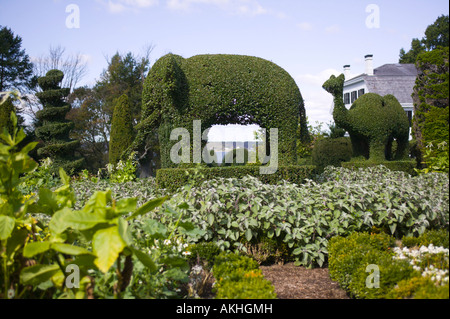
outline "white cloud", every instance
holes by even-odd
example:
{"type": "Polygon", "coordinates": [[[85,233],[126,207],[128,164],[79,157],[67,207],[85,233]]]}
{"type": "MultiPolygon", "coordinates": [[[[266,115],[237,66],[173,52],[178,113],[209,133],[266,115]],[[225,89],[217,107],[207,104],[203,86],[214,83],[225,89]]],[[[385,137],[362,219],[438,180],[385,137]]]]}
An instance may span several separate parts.
{"type": "Polygon", "coordinates": [[[301,22],[303,23],[299,23],[298,22],[297,27],[304,31],[308,31],[312,30],[313,27],[311,23],[307,22],[301,22]]]}
{"type": "Polygon", "coordinates": [[[335,24],[330,26],[329,26],[325,28],[325,32],[329,34],[336,34],[340,32],[341,31],[341,27],[339,25],[335,24]]]}
{"type": "Polygon", "coordinates": [[[208,5],[215,6],[222,10],[235,14],[241,15],[254,16],[261,15],[269,13],[269,10],[260,5],[260,3],[256,0],[167,0],[167,7],[172,10],[185,11],[192,9],[195,5],[208,5]]]}
{"type": "Polygon", "coordinates": [[[114,13],[118,13],[123,12],[129,10],[137,11],[140,9],[148,8],[159,4],[159,0],[103,0],[98,0],[96,1],[106,6],[109,12],[114,13]]]}

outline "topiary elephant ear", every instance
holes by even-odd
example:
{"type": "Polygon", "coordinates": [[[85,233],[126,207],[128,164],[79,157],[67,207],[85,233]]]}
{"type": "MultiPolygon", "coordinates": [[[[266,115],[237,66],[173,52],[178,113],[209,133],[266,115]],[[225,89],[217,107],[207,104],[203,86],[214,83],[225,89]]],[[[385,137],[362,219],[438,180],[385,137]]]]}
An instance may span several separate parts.
{"type": "Polygon", "coordinates": [[[46,73],[46,76],[38,79],[38,83],[40,87],[43,91],[59,89],[63,78],[64,78],[64,75],[62,71],[56,69],[52,69],[46,73]]]}

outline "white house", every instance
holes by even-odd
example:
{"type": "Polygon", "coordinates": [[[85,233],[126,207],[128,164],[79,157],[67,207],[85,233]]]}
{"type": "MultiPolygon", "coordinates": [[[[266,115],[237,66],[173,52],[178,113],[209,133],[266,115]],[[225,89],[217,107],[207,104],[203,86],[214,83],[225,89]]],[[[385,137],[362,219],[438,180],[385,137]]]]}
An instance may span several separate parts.
{"type": "Polygon", "coordinates": [[[343,99],[347,109],[359,97],[367,92],[376,93],[382,96],[389,94],[395,95],[407,114],[411,124],[413,113],[413,101],[411,96],[417,75],[417,70],[414,64],[402,64],[396,63],[383,65],[374,69],[373,66],[373,55],[365,55],[365,72],[354,77],[349,78],[350,69],[350,65],[344,65],[344,74],[346,78],[344,85],[343,99]]]}

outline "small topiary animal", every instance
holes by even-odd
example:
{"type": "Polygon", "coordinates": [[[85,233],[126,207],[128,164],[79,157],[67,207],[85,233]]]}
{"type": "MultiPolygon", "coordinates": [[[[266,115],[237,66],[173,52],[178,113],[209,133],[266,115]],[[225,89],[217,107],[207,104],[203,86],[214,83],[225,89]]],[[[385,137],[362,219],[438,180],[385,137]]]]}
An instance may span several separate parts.
{"type": "Polygon", "coordinates": [[[404,159],[407,155],[408,148],[409,122],[408,118],[400,103],[393,95],[387,95],[383,96],[373,93],[367,93],[357,99],[352,105],[348,111],[345,106],[343,100],[343,85],[346,77],[342,74],[337,77],[333,75],[322,85],[325,90],[333,95],[334,101],[333,117],[336,125],[348,131],[352,142],[353,154],[354,157],[363,156],[373,161],[381,161],[394,159],[398,160],[404,159]],[[395,138],[397,142],[397,149],[394,157],[392,153],[392,144],[395,138]]]}

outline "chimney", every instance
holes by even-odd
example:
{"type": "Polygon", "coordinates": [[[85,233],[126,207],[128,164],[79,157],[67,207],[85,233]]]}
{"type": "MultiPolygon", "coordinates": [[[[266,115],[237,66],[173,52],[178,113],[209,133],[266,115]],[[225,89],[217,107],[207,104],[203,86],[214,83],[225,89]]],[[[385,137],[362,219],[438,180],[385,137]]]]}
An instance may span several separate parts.
{"type": "Polygon", "coordinates": [[[343,67],[344,71],[345,79],[348,80],[350,76],[350,65],[344,65],[343,67]]]}
{"type": "Polygon", "coordinates": [[[373,64],[373,55],[366,55],[365,58],[365,73],[370,76],[372,76],[374,75],[373,64]]]}

